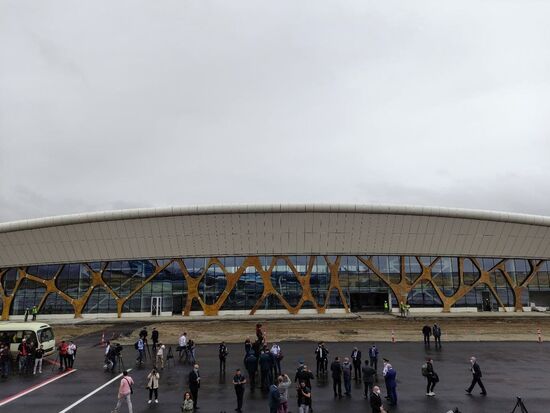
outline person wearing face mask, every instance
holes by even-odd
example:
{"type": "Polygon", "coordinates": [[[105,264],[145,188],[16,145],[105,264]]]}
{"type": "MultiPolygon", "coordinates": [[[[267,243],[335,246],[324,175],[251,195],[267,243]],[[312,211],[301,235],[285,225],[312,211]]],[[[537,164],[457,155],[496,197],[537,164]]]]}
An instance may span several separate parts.
{"type": "Polygon", "coordinates": [[[378,386],[374,386],[372,392],[370,396],[370,404],[372,411],[372,413],[386,413],[386,410],[384,408],[382,403],[382,399],[380,395],[380,389],[378,386]]]}
{"type": "Polygon", "coordinates": [[[193,407],[196,411],[198,409],[197,405],[198,397],[198,391],[200,387],[200,380],[199,365],[195,364],[193,369],[189,374],[189,386],[193,401],[193,407]]]}

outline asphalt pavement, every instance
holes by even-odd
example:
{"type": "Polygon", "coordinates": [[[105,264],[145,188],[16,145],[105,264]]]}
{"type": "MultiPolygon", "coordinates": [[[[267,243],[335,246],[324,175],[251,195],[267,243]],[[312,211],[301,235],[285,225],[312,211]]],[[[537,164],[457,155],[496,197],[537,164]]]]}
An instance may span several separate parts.
{"type": "MultiPolygon", "coordinates": [[[[443,349],[427,348],[421,343],[401,343],[379,343],[380,357],[387,357],[397,371],[398,385],[398,406],[389,408],[389,412],[412,413],[444,413],[457,406],[462,413],[512,412],[517,396],[521,396],[529,413],[550,412],[550,394],[547,389],[550,384],[550,347],[549,343],[523,342],[482,342],[443,343],[443,349]],[[466,395],[464,390],[470,382],[469,358],[472,354],[476,356],[483,372],[483,380],[488,392],[488,396],[480,396],[478,388],[470,395],[466,395]],[[432,357],[440,380],[435,389],[436,397],[430,398],[425,395],[426,380],[421,375],[421,366],[427,356],[432,357]]],[[[103,371],[103,349],[97,345],[96,337],[84,337],[76,340],[79,347],[75,372],[55,380],[58,373],[56,367],[46,363],[42,375],[26,377],[13,376],[0,382],[0,409],[1,413],[22,412],[60,412],[117,376],[103,371]],[[9,401],[10,396],[22,394],[19,398],[9,401]]],[[[203,345],[197,344],[197,357],[201,373],[201,384],[198,403],[201,412],[209,413],[230,412],[236,408],[235,395],[231,381],[235,368],[242,368],[244,345],[230,343],[226,375],[220,375],[218,369],[217,345],[203,345]]],[[[177,362],[168,365],[161,373],[158,404],[147,405],[146,376],[151,366],[150,360],[142,369],[135,365],[135,350],[131,347],[124,347],[123,358],[126,368],[132,368],[131,375],[135,381],[133,400],[134,412],[179,412],[183,394],[187,389],[187,377],[191,366],[177,362]]],[[[339,399],[333,398],[332,383],[329,379],[315,379],[312,390],[314,411],[320,413],[347,412],[371,412],[367,402],[363,397],[362,383],[353,382],[352,396],[339,399]]],[[[82,413],[110,412],[114,408],[119,380],[117,379],[74,407],[69,412],[82,413]]],[[[282,342],[281,347],[284,354],[283,369],[293,379],[298,360],[303,358],[311,368],[315,369],[314,351],[316,344],[309,342],[282,342]]],[[[253,394],[247,385],[245,393],[244,412],[268,412],[267,396],[258,390],[253,394]]],[[[331,359],[338,354],[341,358],[349,355],[356,344],[365,356],[371,343],[341,343],[327,343],[331,359]]],[[[295,391],[291,391],[289,403],[291,411],[297,412],[295,391]]],[[[128,411],[124,405],[122,412],[128,411]]]]}

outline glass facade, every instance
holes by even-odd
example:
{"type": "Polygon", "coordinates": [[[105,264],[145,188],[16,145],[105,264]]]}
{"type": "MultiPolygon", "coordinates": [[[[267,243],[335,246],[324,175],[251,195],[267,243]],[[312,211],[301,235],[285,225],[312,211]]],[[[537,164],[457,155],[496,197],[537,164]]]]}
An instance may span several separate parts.
{"type": "Polygon", "coordinates": [[[1,301],[2,316],[23,315],[26,309],[38,305],[42,314],[56,314],[151,313],[152,301],[160,300],[162,313],[188,314],[192,311],[203,311],[206,315],[226,310],[245,310],[249,312],[260,310],[284,309],[294,313],[302,309],[315,309],[320,312],[334,308],[354,311],[363,308],[380,308],[389,295],[393,304],[405,300],[413,307],[481,307],[489,300],[492,308],[505,307],[520,308],[529,304],[529,292],[550,292],[550,262],[541,260],[462,257],[362,256],[274,256],[176,258],[77,263],[0,269],[1,301]],[[47,292],[46,285],[54,281],[57,292],[47,292]],[[15,296],[8,306],[7,297],[15,296]]]}

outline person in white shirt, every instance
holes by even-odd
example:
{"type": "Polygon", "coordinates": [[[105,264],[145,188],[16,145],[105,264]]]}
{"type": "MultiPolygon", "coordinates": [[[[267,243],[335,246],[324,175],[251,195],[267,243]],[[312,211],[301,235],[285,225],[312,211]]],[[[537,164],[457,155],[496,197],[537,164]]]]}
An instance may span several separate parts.
{"type": "Polygon", "coordinates": [[[274,376],[276,377],[280,375],[281,375],[281,357],[282,355],[280,347],[277,343],[274,343],[270,349],[270,353],[272,357],[274,363],[273,364],[274,376]]]}
{"type": "Polygon", "coordinates": [[[183,354],[187,352],[187,337],[186,332],[182,332],[184,333],[179,337],[178,344],[179,344],[178,348],[179,354],[179,360],[180,358],[180,361],[183,356],[183,354]]]}
{"type": "Polygon", "coordinates": [[[69,368],[73,368],[75,358],[76,358],[77,347],[72,340],[70,343],[67,349],[67,358],[68,366],[69,368]]]}
{"type": "Polygon", "coordinates": [[[157,367],[160,366],[160,369],[163,370],[164,366],[164,355],[165,345],[159,342],[157,345],[156,361],[156,365],[157,367]]]}

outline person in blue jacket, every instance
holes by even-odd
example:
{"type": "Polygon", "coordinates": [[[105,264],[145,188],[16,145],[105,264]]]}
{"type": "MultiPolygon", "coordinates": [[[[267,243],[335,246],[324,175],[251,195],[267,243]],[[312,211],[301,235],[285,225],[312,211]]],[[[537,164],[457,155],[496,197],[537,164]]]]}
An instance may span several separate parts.
{"type": "Polygon", "coordinates": [[[389,391],[390,401],[390,405],[396,405],[397,403],[396,380],[396,370],[390,365],[392,364],[388,364],[388,366],[385,378],[387,386],[389,391]]]}

